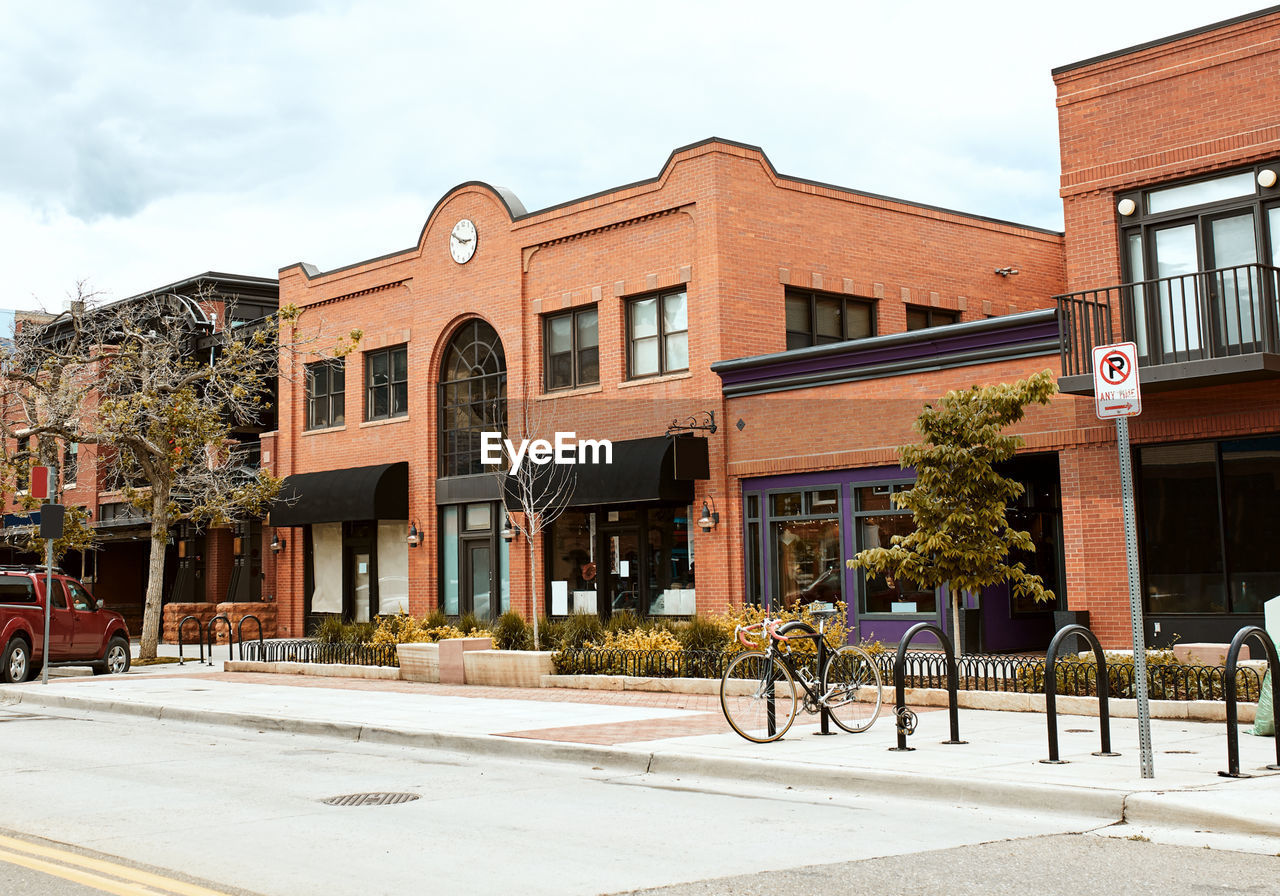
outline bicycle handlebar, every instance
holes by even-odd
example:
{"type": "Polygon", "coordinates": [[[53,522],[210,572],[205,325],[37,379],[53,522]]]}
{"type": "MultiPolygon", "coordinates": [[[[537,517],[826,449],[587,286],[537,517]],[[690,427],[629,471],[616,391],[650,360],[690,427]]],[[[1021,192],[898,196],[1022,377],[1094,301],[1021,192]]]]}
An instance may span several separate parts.
{"type": "Polygon", "coordinates": [[[786,636],[778,634],[777,629],[782,621],[778,619],[771,620],[766,618],[760,622],[751,625],[735,627],[735,636],[738,641],[748,648],[757,646],[746,638],[747,633],[756,630],[762,630],[773,640],[784,643],[790,639],[786,636]]]}

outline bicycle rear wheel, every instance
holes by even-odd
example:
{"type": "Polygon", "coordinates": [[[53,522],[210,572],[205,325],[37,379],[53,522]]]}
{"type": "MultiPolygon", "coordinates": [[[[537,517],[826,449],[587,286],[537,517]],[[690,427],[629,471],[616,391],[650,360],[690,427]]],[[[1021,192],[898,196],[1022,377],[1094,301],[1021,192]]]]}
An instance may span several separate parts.
{"type": "Polygon", "coordinates": [[[822,702],[828,710],[831,718],[842,729],[851,733],[859,733],[868,729],[878,717],[882,702],[881,680],[878,668],[868,653],[856,646],[843,646],[830,656],[823,671],[822,690],[822,702]]]}
{"type": "Polygon", "coordinates": [[[763,743],[779,740],[787,732],[795,718],[797,702],[794,678],[784,664],[776,658],[759,651],[748,651],[737,656],[728,665],[722,678],[720,693],[722,708],[726,719],[735,732],[752,742],[763,743]]]}

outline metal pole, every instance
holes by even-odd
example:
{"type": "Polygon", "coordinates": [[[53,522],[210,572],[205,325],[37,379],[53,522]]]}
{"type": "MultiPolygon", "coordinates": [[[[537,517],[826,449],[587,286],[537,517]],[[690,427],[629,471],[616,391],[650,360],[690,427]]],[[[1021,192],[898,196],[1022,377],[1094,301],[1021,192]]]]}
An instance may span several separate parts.
{"type": "Polygon", "coordinates": [[[52,581],[53,552],[54,544],[54,538],[46,538],[46,584],[43,641],[42,655],[43,659],[42,672],[42,684],[47,686],[48,678],[49,662],[51,657],[50,642],[50,628],[51,608],[53,600],[52,581]]]}
{"type": "Polygon", "coordinates": [[[1121,479],[1134,657],[1134,680],[1138,719],[1141,777],[1147,780],[1154,777],[1150,724],[1147,670],[1145,652],[1145,634],[1140,583],[1140,570],[1136,526],[1135,497],[1131,463],[1131,452],[1127,417],[1117,417],[1116,423],[1121,479]]]}

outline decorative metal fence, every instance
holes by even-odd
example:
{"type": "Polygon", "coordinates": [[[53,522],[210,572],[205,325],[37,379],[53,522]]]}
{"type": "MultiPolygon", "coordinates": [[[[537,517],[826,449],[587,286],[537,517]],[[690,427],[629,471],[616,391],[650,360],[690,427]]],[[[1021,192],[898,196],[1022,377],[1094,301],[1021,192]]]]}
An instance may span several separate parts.
{"type": "MultiPolygon", "coordinates": [[[[661,678],[682,677],[719,678],[734,654],[711,651],[642,651],[638,650],[575,648],[558,651],[555,668],[562,674],[610,674],[661,678]]],[[[1044,693],[1044,658],[995,655],[966,655],[957,659],[960,690],[1044,693]]],[[[1224,700],[1225,667],[1153,664],[1148,666],[1149,692],[1153,699],[1184,700],[1224,700]]],[[[1059,659],[1056,672],[1059,696],[1096,696],[1097,668],[1094,662],[1072,657],[1059,659]]],[[[946,688],[945,653],[912,651],[906,655],[905,687],[946,688]]],[[[1132,664],[1121,661],[1107,665],[1112,698],[1130,698],[1134,694],[1132,664]]],[[[1256,702],[1261,688],[1261,675],[1253,669],[1239,669],[1236,677],[1241,701],[1256,702]]],[[[876,657],[884,685],[895,686],[893,675],[894,655],[886,652],[876,657]]]]}
{"type": "Polygon", "coordinates": [[[399,663],[395,646],[348,643],[325,643],[312,639],[270,640],[261,645],[255,641],[242,644],[245,659],[250,661],[273,662],[295,662],[329,664],[342,664],[398,667],[399,663]]]}

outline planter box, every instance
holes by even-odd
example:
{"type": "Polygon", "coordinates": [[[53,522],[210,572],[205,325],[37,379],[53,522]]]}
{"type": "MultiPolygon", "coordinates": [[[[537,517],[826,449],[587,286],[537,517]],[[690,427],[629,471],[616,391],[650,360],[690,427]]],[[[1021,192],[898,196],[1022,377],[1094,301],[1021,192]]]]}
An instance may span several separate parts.
{"type": "Polygon", "coordinates": [[[400,678],[407,681],[435,683],[440,681],[439,643],[397,644],[397,653],[400,665],[400,678]]]}
{"type": "Polygon", "coordinates": [[[463,657],[464,653],[476,651],[488,651],[492,649],[492,642],[490,638],[457,638],[438,642],[439,653],[438,672],[438,682],[449,684],[467,684],[463,657]]]}
{"type": "Polygon", "coordinates": [[[519,651],[515,650],[473,650],[462,654],[466,684],[511,687],[541,687],[543,675],[553,674],[552,652],[519,651]]]}

